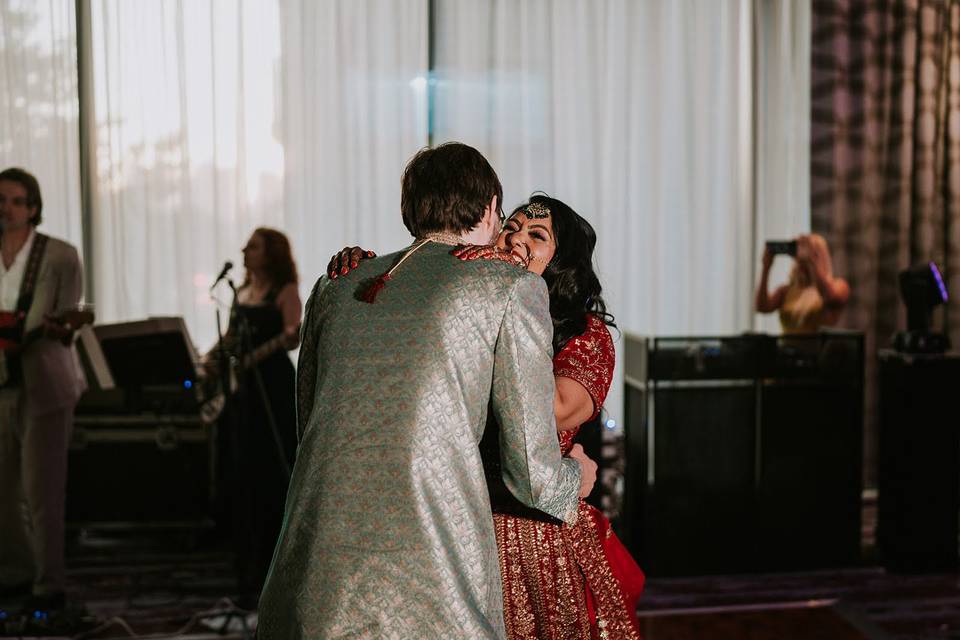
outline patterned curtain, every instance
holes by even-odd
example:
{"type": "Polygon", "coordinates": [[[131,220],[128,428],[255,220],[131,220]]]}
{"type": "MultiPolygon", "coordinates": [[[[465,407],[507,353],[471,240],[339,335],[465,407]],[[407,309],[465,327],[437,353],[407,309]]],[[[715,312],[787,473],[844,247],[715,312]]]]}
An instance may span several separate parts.
{"type": "Polygon", "coordinates": [[[812,21],[811,116],[811,189],[812,229],[828,238],[833,254],[835,272],[848,279],[853,293],[843,326],[867,332],[867,391],[865,449],[865,481],[874,487],[876,458],[876,350],[888,346],[893,333],[905,326],[905,311],[899,299],[897,275],[903,268],[933,259],[942,268],[952,297],[940,320],[955,346],[960,347],[960,0],[814,0],[812,21]]]}

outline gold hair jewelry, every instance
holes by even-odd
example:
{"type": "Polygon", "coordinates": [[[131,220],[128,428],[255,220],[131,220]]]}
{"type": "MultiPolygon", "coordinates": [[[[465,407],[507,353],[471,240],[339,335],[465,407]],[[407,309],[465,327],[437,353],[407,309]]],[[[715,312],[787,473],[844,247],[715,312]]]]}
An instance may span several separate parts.
{"type": "Polygon", "coordinates": [[[526,206],[523,210],[529,219],[541,219],[549,217],[551,213],[549,208],[537,201],[526,206]]]}

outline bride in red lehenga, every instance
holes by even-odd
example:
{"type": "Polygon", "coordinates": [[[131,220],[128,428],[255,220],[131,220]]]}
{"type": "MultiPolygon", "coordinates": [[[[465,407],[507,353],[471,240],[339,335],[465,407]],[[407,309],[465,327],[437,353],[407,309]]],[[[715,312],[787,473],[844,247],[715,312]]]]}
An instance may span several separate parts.
{"type": "MultiPolygon", "coordinates": [[[[581,499],[576,525],[567,525],[522,505],[507,492],[499,472],[496,423],[490,419],[483,444],[500,558],[507,632],[510,639],[640,638],[635,608],[643,588],[644,574],[610,528],[610,523],[602,513],[581,499]]],[[[555,405],[561,450],[566,456],[581,425],[597,416],[611,384],[616,356],[607,324],[612,322],[600,296],[601,288],[591,264],[596,235],[589,223],[560,201],[537,194],[508,218],[495,247],[465,248],[454,252],[462,258],[522,259],[531,271],[542,275],[547,282],[554,328],[554,369],[557,387],[555,405]]]]}
{"type": "MultiPolygon", "coordinates": [[[[571,526],[519,503],[504,485],[499,465],[498,427],[491,415],[481,445],[493,509],[503,585],[504,617],[510,640],[640,639],[636,608],[646,577],[610,527],[608,519],[598,510],[580,499],[577,523],[571,526]]],[[[506,220],[495,246],[461,247],[452,252],[462,260],[489,259],[509,261],[543,277],[548,287],[554,332],[555,407],[561,452],[567,456],[581,425],[597,417],[612,381],[616,354],[607,325],[613,323],[601,297],[601,286],[591,264],[597,236],[589,223],[561,201],[542,195],[534,195],[506,220]]],[[[355,247],[347,248],[333,257],[327,271],[332,278],[347,274],[357,261],[374,254],[355,247]]]]}

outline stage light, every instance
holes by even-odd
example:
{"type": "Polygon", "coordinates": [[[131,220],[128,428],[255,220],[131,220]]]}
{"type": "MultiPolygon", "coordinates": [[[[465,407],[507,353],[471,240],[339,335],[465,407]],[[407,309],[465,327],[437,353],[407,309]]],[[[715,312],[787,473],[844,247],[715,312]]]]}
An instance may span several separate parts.
{"type": "Polygon", "coordinates": [[[184,380],[183,385],[185,389],[190,389],[194,386],[192,381],[188,379],[189,380],[184,380]]]}
{"type": "Polygon", "coordinates": [[[933,262],[925,264],[902,271],[899,275],[900,294],[907,308],[907,331],[897,333],[894,339],[894,347],[900,351],[914,353],[942,353],[950,347],[949,340],[944,334],[931,331],[933,309],[949,300],[947,288],[937,265],[933,262]]]}
{"type": "Polygon", "coordinates": [[[612,419],[608,419],[605,423],[605,427],[609,430],[612,430],[616,428],[617,424],[615,420],[611,418],[612,419]]]}

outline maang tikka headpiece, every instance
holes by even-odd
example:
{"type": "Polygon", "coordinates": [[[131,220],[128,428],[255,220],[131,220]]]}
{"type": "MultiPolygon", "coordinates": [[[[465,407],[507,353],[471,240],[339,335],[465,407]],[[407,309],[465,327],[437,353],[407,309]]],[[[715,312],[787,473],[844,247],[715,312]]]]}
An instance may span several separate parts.
{"type": "Polygon", "coordinates": [[[531,219],[543,219],[550,216],[550,209],[537,201],[526,206],[523,210],[527,217],[531,219]]]}

